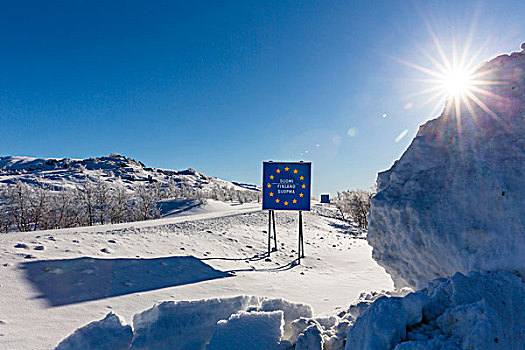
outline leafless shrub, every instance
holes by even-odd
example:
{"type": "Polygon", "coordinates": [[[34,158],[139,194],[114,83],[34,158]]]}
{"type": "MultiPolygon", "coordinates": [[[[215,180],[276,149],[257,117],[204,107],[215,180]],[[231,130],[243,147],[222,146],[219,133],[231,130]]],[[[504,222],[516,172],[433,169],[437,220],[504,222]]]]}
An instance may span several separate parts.
{"type": "Polygon", "coordinates": [[[348,191],[338,192],[335,204],[344,220],[352,220],[359,226],[366,229],[368,226],[367,216],[370,209],[370,200],[374,194],[374,191],[358,190],[346,190],[348,191]]]}

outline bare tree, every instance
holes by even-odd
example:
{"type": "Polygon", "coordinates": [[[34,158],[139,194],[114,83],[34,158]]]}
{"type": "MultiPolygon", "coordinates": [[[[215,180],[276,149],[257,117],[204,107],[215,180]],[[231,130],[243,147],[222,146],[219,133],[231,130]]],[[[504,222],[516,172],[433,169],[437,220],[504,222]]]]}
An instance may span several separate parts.
{"type": "Polygon", "coordinates": [[[96,187],[90,179],[86,177],[84,183],[76,188],[77,197],[81,202],[86,210],[87,218],[87,223],[90,227],[94,224],[95,218],[95,204],[96,198],[95,200],[96,187]]]}
{"type": "Polygon", "coordinates": [[[96,213],[98,214],[98,220],[100,224],[104,224],[109,211],[108,207],[109,197],[109,186],[98,176],[94,183],[94,201],[96,213]]]}
{"type": "Polygon", "coordinates": [[[128,205],[131,199],[131,197],[128,193],[125,188],[120,187],[114,189],[110,192],[109,207],[111,224],[124,222],[130,216],[129,209],[128,205]]]}
{"type": "Polygon", "coordinates": [[[148,187],[150,186],[138,186],[135,191],[136,196],[135,205],[135,212],[138,220],[146,220],[156,218],[160,216],[160,210],[157,206],[157,202],[158,198],[154,195],[157,194],[148,187]]]}
{"type": "Polygon", "coordinates": [[[338,192],[335,202],[337,208],[338,208],[341,215],[344,220],[352,220],[359,226],[363,228],[368,228],[368,222],[367,217],[370,207],[370,201],[374,193],[373,191],[359,190],[347,190],[349,191],[338,192]]]}
{"type": "Polygon", "coordinates": [[[30,197],[30,190],[27,184],[18,181],[14,184],[8,186],[6,193],[6,198],[8,205],[8,210],[11,214],[12,220],[16,225],[19,231],[25,232],[26,231],[30,231],[31,227],[30,209],[31,205],[29,197],[30,197]]]}
{"type": "Polygon", "coordinates": [[[11,212],[10,214],[10,209],[7,203],[7,189],[5,188],[0,188],[0,231],[3,232],[7,233],[14,222],[13,219],[11,212]]]}

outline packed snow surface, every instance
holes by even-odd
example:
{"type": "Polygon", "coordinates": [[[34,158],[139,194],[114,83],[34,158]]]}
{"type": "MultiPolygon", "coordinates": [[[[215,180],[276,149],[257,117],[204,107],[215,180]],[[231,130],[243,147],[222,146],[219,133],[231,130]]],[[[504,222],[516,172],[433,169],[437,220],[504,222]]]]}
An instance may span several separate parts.
{"type": "Polygon", "coordinates": [[[397,287],[423,288],[428,281],[462,272],[489,270],[503,270],[525,274],[525,138],[525,52],[500,56],[481,65],[476,74],[493,83],[481,86],[485,93],[473,92],[477,99],[457,104],[451,99],[441,116],[421,126],[413,142],[399,160],[388,171],[378,174],[377,193],[370,204],[368,241],[373,248],[373,257],[392,277],[397,287]]]}
{"type": "MultiPolygon", "coordinates": [[[[164,318],[180,329],[187,327],[207,335],[204,341],[211,341],[216,323],[240,312],[283,313],[281,342],[294,342],[312,323],[318,326],[329,344],[342,344],[348,320],[336,327],[338,314],[344,311],[362,292],[387,290],[393,287],[391,279],[371,257],[371,249],[362,230],[337,218],[337,210],[330,205],[313,203],[311,212],[304,213],[306,258],[298,265],[292,264],[297,256],[298,213],[276,212],[278,251],[266,257],[267,243],[268,213],[260,210],[260,204],[231,205],[228,210],[223,210],[210,201],[198,211],[189,210],[171,217],[148,221],[31,232],[11,232],[0,236],[0,349],[52,349],[79,328],[75,336],[63,345],[96,343],[88,333],[115,334],[115,344],[128,339],[125,331],[117,331],[127,324],[133,328],[134,346],[138,348],[142,341],[158,341],[159,333],[145,330],[158,327],[164,318]],[[210,328],[196,319],[177,319],[169,310],[188,310],[185,303],[194,303],[196,313],[200,309],[214,327],[210,328]],[[249,295],[217,316],[209,316],[216,307],[204,309],[198,301],[204,299],[214,304],[241,295],[249,295]],[[96,320],[104,320],[111,311],[120,317],[120,326],[112,316],[101,324],[81,328],[96,320]],[[252,297],[262,298],[251,306],[252,297]],[[107,324],[112,328],[105,333],[103,329],[107,324]]],[[[232,319],[232,323],[223,327],[221,335],[242,326],[232,319]]],[[[270,324],[275,316],[258,320],[254,314],[249,322],[270,324]]],[[[301,344],[316,338],[313,329],[301,344]]],[[[194,337],[185,332],[184,341],[191,342],[194,337]]]]}

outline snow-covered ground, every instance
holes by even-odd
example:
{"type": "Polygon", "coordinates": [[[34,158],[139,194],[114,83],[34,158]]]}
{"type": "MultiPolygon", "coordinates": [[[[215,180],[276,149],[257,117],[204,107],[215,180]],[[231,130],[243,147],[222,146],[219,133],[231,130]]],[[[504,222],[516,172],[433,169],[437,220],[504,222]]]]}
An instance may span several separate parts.
{"type": "Polygon", "coordinates": [[[312,212],[304,214],[306,257],[298,267],[291,264],[296,258],[298,213],[276,213],[279,250],[266,259],[268,218],[257,203],[225,206],[210,201],[205,206],[192,208],[167,218],[142,222],[0,235],[0,349],[51,349],[76,329],[94,320],[103,319],[111,310],[121,317],[125,323],[132,324],[133,315],[150,308],[159,301],[193,300],[241,295],[282,298],[292,302],[310,304],[316,316],[336,314],[344,310],[363,292],[391,289],[393,285],[391,279],[371,257],[371,249],[360,230],[336,218],[334,207],[314,203],[312,212]]]}

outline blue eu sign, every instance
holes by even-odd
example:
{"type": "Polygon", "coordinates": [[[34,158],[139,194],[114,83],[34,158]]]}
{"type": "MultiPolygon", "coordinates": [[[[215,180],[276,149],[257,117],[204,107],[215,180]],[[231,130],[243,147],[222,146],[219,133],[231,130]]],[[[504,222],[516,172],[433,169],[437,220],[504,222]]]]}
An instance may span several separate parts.
{"type": "Polygon", "coordinates": [[[310,211],[311,177],[311,163],[307,162],[263,162],[263,210],[285,210],[310,211]]]}

